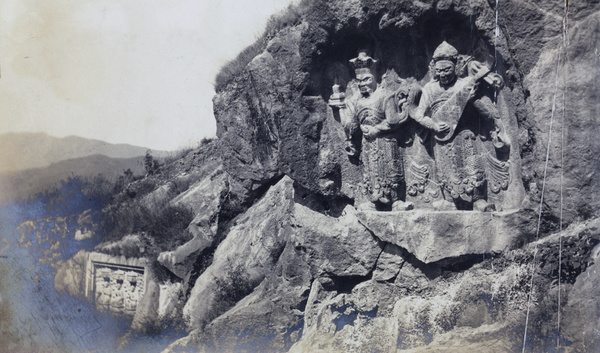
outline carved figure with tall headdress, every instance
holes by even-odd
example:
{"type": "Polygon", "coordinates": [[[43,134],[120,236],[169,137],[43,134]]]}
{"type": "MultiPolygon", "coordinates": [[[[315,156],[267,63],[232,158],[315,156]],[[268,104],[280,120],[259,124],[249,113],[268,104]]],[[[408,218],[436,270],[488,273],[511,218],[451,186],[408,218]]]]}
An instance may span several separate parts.
{"type": "Polygon", "coordinates": [[[403,95],[379,89],[375,73],[375,66],[378,62],[361,50],[357,58],[351,59],[350,63],[354,69],[358,88],[358,92],[347,99],[339,92],[339,88],[336,84],[329,105],[334,109],[339,110],[341,122],[344,126],[346,134],[346,152],[353,157],[360,156],[363,168],[363,178],[362,189],[369,201],[360,205],[359,208],[368,210],[385,209],[391,209],[396,211],[412,209],[414,205],[403,200],[405,196],[405,185],[403,159],[403,152],[399,145],[398,136],[399,127],[408,119],[408,114],[398,114],[397,104],[404,104],[408,96],[408,91],[403,95]],[[398,98],[405,100],[399,103],[398,98]]]}
{"type": "Polygon", "coordinates": [[[465,210],[471,208],[483,211],[495,210],[495,205],[487,202],[487,186],[496,189],[508,187],[508,163],[499,161],[496,157],[495,149],[499,150],[507,147],[507,142],[500,128],[500,115],[490,97],[490,91],[502,86],[504,80],[498,75],[490,72],[489,68],[478,62],[470,59],[462,62],[468,73],[465,77],[458,77],[460,72],[458,51],[445,41],[434,51],[432,64],[433,80],[424,86],[418,108],[414,111],[413,118],[418,121],[425,120],[430,117],[437,126],[432,140],[437,177],[445,199],[434,205],[439,209],[456,209],[460,203],[465,210]],[[491,149],[485,147],[484,143],[494,145],[491,149]]]}

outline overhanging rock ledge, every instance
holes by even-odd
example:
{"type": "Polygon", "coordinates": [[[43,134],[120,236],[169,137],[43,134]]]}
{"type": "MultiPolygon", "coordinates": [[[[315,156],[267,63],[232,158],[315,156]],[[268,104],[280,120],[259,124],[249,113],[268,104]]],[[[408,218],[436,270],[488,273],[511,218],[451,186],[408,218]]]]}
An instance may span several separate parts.
{"type": "Polygon", "coordinates": [[[537,220],[534,210],[520,210],[496,212],[440,211],[434,212],[427,210],[413,210],[415,211],[392,212],[355,211],[358,220],[378,238],[382,241],[392,243],[405,249],[419,260],[428,264],[444,260],[449,262],[453,259],[468,255],[495,254],[508,250],[516,248],[532,240],[535,235],[537,220]]]}

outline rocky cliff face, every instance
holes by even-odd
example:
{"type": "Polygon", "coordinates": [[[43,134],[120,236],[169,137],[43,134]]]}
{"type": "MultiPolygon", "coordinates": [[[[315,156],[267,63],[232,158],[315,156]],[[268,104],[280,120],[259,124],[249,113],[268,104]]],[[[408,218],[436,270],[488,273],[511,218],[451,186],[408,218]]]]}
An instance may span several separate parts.
{"type": "Polygon", "coordinates": [[[214,98],[219,140],[226,172],[250,193],[263,186],[278,184],[239,218],[217,250],[218,258],[196,283],[186,307],[194,333],[171,348],[194,344],[207,351],[292,351],[296,352],[365,351],[515,351],[524,346],[528,351],[543,351],[558,344],[569,352],[598,345],[598,340],[573,327],[598,325],[571,321],[583,306],[584,276],[593,276],[594,246],[598,242],[595,225],[576,222],[596,216],[597,152],[596,134],[598,109],[597,84],[598,2],[570,4],[567,12],[562,2],[539,3],[470,1],[373,1],[308,2],[297,25],[285,27],[271,37],[263,52],[250,61],[214,98]],[[448,213],[420,210],[397,213],[363,213],[348,205],[360,203],[361,163],[344,154],[345,127],[327,104],[334,84],[351,89],[355,84],[347,63],[362,48],[380,60],[378,70],[383,86],[391,76],[414,80],[422,85],[431,80],[429,64],[436,46],[445,40],[493,68],[506,82],[495,98],[510,141],[511,184],[500,202],[505,211],[488,215],[466,211],[448,213]],[[240,301],[226,303],[219,292],[227,281],[235,281],[245,292],[240,301]],[[558,229],[573,222],[566,233],[558,229]]]}
{"type": "MultiPolygon", "coordinates": [[[[146,294],[136,312],[134,327],[141,330],[160,318],[160,286],[175,285],[180,293],[176,316],[183,318],[191,334],[173,343],[166,351],[198,349],[202,352],[435,352],[592,351],[600,348],[595,269],[600,239],[595,191],[597,183],[598,71],[597,57],[599,4],[596,0],[566,5],[557,1],[535,4],[513,1],[361,1],[306,1],[297,6],[297,21],[270,32],[266,47],[223,86],[214,98],[220,159],[205,160],[186,190],[174,196],[178,180],[190,175],[183,173],[143,198],[149,207],[166,202],[192,208],[196,216],[188,229],[193,238],[179,247],[158,253],[146,294]],[[508,182],[499,193],[487,196],[498,205],[494,213],[467,209],[436,211],[429,201],[415,201],[414,211],[372,211],[355,208],[363,201],[363,160],[346,156],[346,133],[343,121],[328,104],[335,83],[348,93],[357,92],[357,84],[347,64],[363,48],[379,60],[378,75],[382,90],[406,80],[421,86],[433,79],[428,67],[435,49],[444,39],[503,76],[505,84],[493,97],[510,146],[497,156],[509,165],[508,182]]],[[[411,147],[421,144],[418,133],[413,134],[411,147]]]]}
{"type": "MultiPolygon", "coordinates": [[[[595,282],[597,276],[592,266],[599,239],[597,221],[579,224],[518,249],[501,251],[494,255],[460,248],[465,242],[447,234],[440,238],[450,241],[428,245],[432,249],[462,252],[460,256],[430,263],[423,262],[404,248],[384,240],[379,229],[361,221],[362,215],[349,205],[339,217],[327,216],[293,201],[295,197],[292,180],[286,176],[241,216],[215,253],[215,260],[197,280],[183,311],[193,331],[189,336],[174,343],[167,351],[177,352],[185,347],[199,347],[202,352],[236,351],[251,352],[294,352],[433,351],[462,352],[466,348],[484,352],[510,352],[520,350],[527,330],[526,351],[542,351],[559,340],[561,347],[594,347],[599,343],[592,333],[584,334],[575,327],[585,326],[587,331],[596,325],[594,320],[582,322],[577,319],[578,315],[594,316],[596,311],[588,312],[588,295],[593,295],[588,278],[595,282]],[[558,315],[562,315],[561,332],[557,334],[558,315]],[[265,207],[278,211],[265,213],[265,207]]],[[[515,226],[514,231],[528,231],[515,226]]]]}
{"type": "Polygon", "coordinates": [[[499,95],[498,105],[506,118],[507,129],[512,137],[510,160],[520,168],[512,176],[534,204],[539,204],[545,183],[544,208],[550,219],[562,213],[564,222],[568,222],[593,215],[597,205],[592,189],[596,180],[597,146],[595,139],[598,104],[596,82],[598,76],[595,49],[598,39],[598,3],[593,1],[570,4],[566,17],[563,2],[553,1],[547,4],[526,4],[515,1],[503,1],[497,5],[486,1],[381,1],[321,2],[317,1],[305,6],[302,20],[298,25],[282,29],[268,43],[264,51],[253,59],[214,99],[214,108],[226,169],[250,190],[285,174],[312,193],[332,197],[355,199],[360,176],[359,167],[343,154],[345,133],[327,105],[333,83],[346,87],[353,78],[347,62],[361,49],[368,49],[379,61],[379,74],[393,71],[402,78],[412,77],[423,84],[429,81],[428,66],[436,46],[445,39],[458,48],[459,53],[472,55],[484,62],[495,63],[496,71],[504,77],[506,85],[499,95]]]}

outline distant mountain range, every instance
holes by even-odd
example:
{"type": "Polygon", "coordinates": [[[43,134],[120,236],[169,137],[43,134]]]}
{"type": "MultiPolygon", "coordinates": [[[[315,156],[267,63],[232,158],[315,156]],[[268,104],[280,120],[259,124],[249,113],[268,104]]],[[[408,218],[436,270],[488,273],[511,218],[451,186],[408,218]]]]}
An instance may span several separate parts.
{"type": "MultiPolygon", "coordinates": [[[[132,158],[146,155],[147,148],[125,144],[111,144],[103,141],[73,136],[58,138],[42,133],[9,133],[0,135],[0,173],[20,171],[28,169],[45,167],[57,162],[94,155],[101,155],[113,158],[132,158]]],[[[169,152],[152,150],[152,156],[157,157],[165,157],[169,152]]]]}
{"type": "MultiPolygon", "coordinates": [[[[107,180],[112,181],[116,180],[125,170],[130,169],[136,176],[145,174],[144,163],[144,158],[147,148],[125,144],[115,144],[73,136],[62,138],[53,137],[43,133],[9,133],[0,135],[0,204],[26,198],[60,185],[60,181],[72,177],[79,176],[85,178],[92,178],[100,174],[107,180]]],[[[152,157],[157,158],[166,157],[172,153],[152,150],[152,157]]]]}
{"type": "Polygon", "coordinates": [[[139,156],[131,158],[113,158],[101,155],[93,155],[80,158],[72,159],[51,164],[50,166],[0,174],[0,205],[14,200],[25,199],[36,194],[59,186],[62,180],[66,180],[70,177],[80,176],[86,179],[90,179],[100,174],[106,180],[113,182],[128,169],[132,171],[134,175],[145,175],[144,156],[139,156]]]}

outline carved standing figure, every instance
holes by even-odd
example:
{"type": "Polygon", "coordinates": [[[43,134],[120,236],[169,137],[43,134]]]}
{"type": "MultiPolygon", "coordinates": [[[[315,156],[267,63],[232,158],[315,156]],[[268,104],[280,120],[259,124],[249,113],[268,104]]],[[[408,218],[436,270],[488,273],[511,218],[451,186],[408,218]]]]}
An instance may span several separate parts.
{"type": "Polygon", "coordinates": [[[366,194],[369,202],[359,205],[360,209],[371,210],[390,208],[395,211],[413,209],[412,203],[403,201],[405,185],[402,150],[399,146],[397,135],[398,128],[407,119],[407,115],[397,114],[397,108],[393,106],[398,103],[396,94],[390,94],[378,88],[375,72],[376,61],[364,52],[360,52],[357,58],[349,60],[355,71],[359,92],[345,101],[343,93],[339,92],[338,85],[334,86],[334,93],[331,98],[329,104],[333,109],[339,109],[340,118],[346,132],[346,151],[349,156],[355,157],[359,155],[363,166],[363,178],[362,189],[366,194]],[[355,142],[362,134],[361,151],[355,142]]]}
{"type": "Polygon", "coordinates": [[[436,170],[444,199],[436,203],[435,207],[442,210],[455,209],[459,203],[480,211],[495,211],[495,206],[487,201],[486,187],[489,181],[487,174],[492,176],[491,184],[495,187],[506,189],[509,181],[508,163],[499,161],[484,145],[483,141],[489,142],[493,145],[492,149],[501,149],[507,147],[506,139],[502,139],[503,134],[500,129],[500,116],[490,97],[486,93],[483,87],[500,87],[504,82],[499,75],[491,73],[487,67],[476,61],[467,61],[469,75],[463,78],[458,77],[457,72],[458,51],[445,41],[433,53],[433,63],[434,79],[423,87],[421,99],[412,117],[419,122],[430,117],[437,126],[436,133],[432,140],[436,170]]]}

